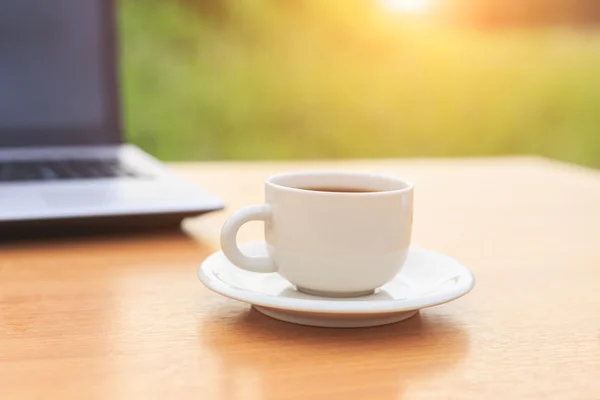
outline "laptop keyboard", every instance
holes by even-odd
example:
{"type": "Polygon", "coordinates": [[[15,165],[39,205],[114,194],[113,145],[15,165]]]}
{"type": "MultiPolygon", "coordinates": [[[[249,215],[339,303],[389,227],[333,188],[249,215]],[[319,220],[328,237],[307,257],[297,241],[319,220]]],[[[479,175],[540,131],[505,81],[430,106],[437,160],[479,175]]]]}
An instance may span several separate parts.
{"type": "Polygon", "coordinates": [[[80,179],[98,179],[128,177],[145,177],[146,175],[137,172],[123,164],[122,162],[116,159],[82,159],[52,160],[0,161],[0,182],[39,181],[71,180],[80,179]]]}

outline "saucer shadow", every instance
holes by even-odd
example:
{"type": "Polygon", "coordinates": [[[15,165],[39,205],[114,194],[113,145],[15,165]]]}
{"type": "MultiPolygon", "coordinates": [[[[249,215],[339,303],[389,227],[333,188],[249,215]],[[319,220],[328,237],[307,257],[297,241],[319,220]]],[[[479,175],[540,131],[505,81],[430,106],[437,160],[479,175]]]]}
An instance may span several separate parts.
{"type": "Polygon", "coordinates": [[[211,349],[220,364],[219,382],[221,393],[229,393],[233,399],[238,390],[235,385],[246,385],[251,373],[259,399],[304,398],[318,399],[341,398],[354,399],[373,398],[388,400],[401,398],[406,389],[422,381],[431,379],[456,365],[465,357],[469,349],[469,339],[466,332],[442,314],[427,311],[399,323],[371,328],[341,329],[307,327],[275,320],[253,310],[224,319],[216,315],[208,329],[204,326],[198,326],[198,337],[204,348],[211,349]]]}

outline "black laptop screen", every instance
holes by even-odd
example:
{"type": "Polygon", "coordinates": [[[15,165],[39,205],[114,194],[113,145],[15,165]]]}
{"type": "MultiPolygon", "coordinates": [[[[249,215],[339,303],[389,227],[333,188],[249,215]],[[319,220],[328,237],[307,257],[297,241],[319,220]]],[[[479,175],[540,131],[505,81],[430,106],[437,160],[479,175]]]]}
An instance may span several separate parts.
{"type": "Polygon", "coordinates": [[[0,0],[0,145],[17,145],[24,146],[111,143],[118,137],[116,115],[116,93],[115,84],[112,5],[107,0],[0,0]]]}

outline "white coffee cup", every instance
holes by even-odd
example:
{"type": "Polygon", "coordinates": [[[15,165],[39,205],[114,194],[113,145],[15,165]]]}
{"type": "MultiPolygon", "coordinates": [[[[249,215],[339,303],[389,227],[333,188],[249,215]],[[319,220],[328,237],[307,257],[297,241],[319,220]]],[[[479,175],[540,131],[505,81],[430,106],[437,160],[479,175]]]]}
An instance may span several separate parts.
{"type": "Polygon", "coordinates": [[[233,214],[224,224],[221,234],[221,246],[226,257],[239,268],[253,272],[266,273],[277,272],[303,292],[323,296],[346,297],[366,295],[389,281],[398,274],[406,259],[411,239],[413,208],[413,186],[410,182],[390,176],[366,173],[321,171],[317,172],[296,172],[274,175],[266,180],[266,204],[247,206],[233,214]],[[255,220],[264,220],[268,257],[249,257],[241,252],[236,241],[237,232],[244,223],[255,220]],[[352,188],[355,192],[332,191],[352,188]]]}

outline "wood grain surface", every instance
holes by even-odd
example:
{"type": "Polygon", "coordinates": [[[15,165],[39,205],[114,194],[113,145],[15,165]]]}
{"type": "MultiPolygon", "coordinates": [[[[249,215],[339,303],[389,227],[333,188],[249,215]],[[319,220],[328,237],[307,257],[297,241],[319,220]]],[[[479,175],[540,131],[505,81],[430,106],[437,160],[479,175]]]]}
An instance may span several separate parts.
{"type": "MultiPolygon", "coordinates": [[[[503,158],[499,159],[320,162],[303,163],[222,163],[173,165],[175,171],[224,197],[228,209],[185,222],[186,233],[36,242],[7,243],[0,245],[0,399],[213,399],[236,400],[281,399],[600,399],[600,173],[536,158],[503,158]],[[455,302],[425,310],[409,320],[386,327],[344,330],[303,327],[277,321],[251,311],[247,305],[218,296],[203,287],[196,278],[197,265],[217,247],[218,230],[225,217],[242,205],[262,202],[262,180],[271,173],[301,169],[349,169],[392,173],[415,181],[415,244],[450,254],[472,268],[478,281],[474,291],[455,302]]],[[[241,241],[261,239],[261,225],[251,223],[240,232],[241,241]]]]}

